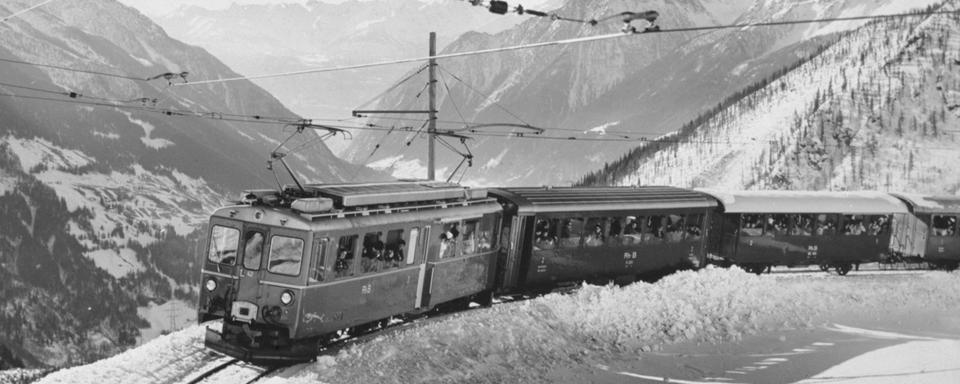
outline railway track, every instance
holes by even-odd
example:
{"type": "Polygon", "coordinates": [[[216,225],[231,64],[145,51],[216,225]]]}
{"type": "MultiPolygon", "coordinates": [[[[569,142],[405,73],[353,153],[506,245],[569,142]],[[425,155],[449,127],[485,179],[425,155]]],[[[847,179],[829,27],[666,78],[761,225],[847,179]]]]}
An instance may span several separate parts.
{"type": "Polygon", "coordinates": [[[184,378],[186,379],[180,383],[187,384],[216,383],[241,383],[252,384],[284,367],[280,366],[275,366],[267,367],[246,363],[235,358],[225,357],[221,357],[212,361],[207,365],[198,373],[192,376],[184,378]]]}

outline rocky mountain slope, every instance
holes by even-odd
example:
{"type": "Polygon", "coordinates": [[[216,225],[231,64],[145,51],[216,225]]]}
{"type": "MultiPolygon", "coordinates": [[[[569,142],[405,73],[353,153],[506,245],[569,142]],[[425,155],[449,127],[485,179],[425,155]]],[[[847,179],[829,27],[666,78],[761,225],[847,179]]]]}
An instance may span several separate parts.
{"type": "MultiPolygon", "coordinates": [[[[584,178],[585,184],[709,186],[725,188],[789,189],[882,190],[956,194],[960,189],[955,164],[960,158],[956,143],[960,117],[960,24],[956,15],[936,15],[876,22],[844,36],[808,62],[777,77],[773,77],[725,101],[723,105],[687,125],[682,131],[641,147],[609,166],[584,178]]],[[[940,10],[956,10],[958,2],[949,0],[940,10]]]]}
{"type": "MultiPolygon", "coordinates": [[[[265,168],[269,153],[294,130],[281,125],[229,122],[238,115],[297,117],[261,88],[247,82],[193,87],[173,86],[163,78],[148,81],[144,79],[169,72],[189,72],[187,79],[237,75],[205,51],[171,39],[145,16],[112,0],[93,2],[65,0],[51,3],[0,24],[0,213],[0,325],[0,366],[70,365],[108,355],[141,341],[141,329],[151,327],[143,311],[152,305],[178,299],[191,302],[197,283],[194,262],[207,212],[239,195],[240,189],[276,186],[274,175],[265,168]]],[[[338,160],[321,142],[311,141],[313,136],[299,135],[287,147],[309,143],[289,161],[303,180],[326,183],[383,176],[338,160]]],[[[0,4],[1,14],[10,14],[36,4],[32,1],[12,0],[0,4]]]]}
{"type": "MultiPolygon", "coordinates": [[[[441,61],[441,129],[462,129],[461,119],[471,123],[524,122],[547,129],[544,135],[563,140],[510,139],[482,136],[468,143],[477,163],[463,180],[474,185],[505,184],[513,185],[572,184],[580,176],[622,156],[644,138],[653,138],[677,129],[729,95],[809,55],[825,42],[823,36],[858,24],[839,22],[768,28],[755,28],[697,32],[646,34],[598,42],[502,53],[441,61]]],[[[887,13],[925,4],[879,0],[866,3],[859,1],[731,1],[695,0],[646,2],[641,5],[610,0],[568,1],[557,13],[564,16],[589,19],[624,11],[657,10],[660,15],[658,23],[664,29],[725,24],[736,22],[789,20],[887,13]]],[[[590,25],[533,18],[512,29],[492,35],[479,33],[466,34],[446,48],[445,52],[456,52],[611,33],[623,27],[619,22],[590,25]]],[[[384,133],[358,134],[346,155],[354,161],[383,167],[399,175],[403,169],[422,175],[424,146],[416,139],[413,147],[406,149],[404,138],[386,137],[384,133]],[[378,152],[369,156],[378,142],[383,144],[378,152]]],[[[422,75],[385,97],[378,107],[385,109],[421,107],[426,103],[419,93],[425,81],[422,75]]],[[[442,151],[440,163],[449,172],[460,159],[454,154],[442,151]]],[[[381,119],[378,124],[417,127],[417,122],[381,119]]],[[[487,128],[500,134],[511,132],[511,127],[487,128]]],[[[639,20],[633,23],[640,28],[646,25],[639,20]]]]}

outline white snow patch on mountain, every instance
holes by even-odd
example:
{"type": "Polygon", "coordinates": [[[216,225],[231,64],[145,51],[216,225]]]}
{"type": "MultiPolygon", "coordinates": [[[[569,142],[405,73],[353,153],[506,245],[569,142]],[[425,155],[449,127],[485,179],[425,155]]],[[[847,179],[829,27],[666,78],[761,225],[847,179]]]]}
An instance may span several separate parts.
{"type": "MultiPolygon", "coordinates": [[[[389,171],[392,177],[400,179],[423,179],[427,174],[427,167],[418,159],[404,160],[404,154],[392,157],[386,158],[367,164],[368,167],[378,170],[389,171]]],[[[447,168],[437,169],[437,175],[443,175],[447,168]]]]}
{"type": "Polygon", "coordinates": [[[139,307],[137,310],[139,316],[150,323],[150,328],[140,328],[141,335],[138,340],[138,344],[142,344],[147,341],[152,340],[166,333],[194,327],[197,320],[197,309],[190,303],[180,300],[170,300],[162,304],[158,305],[152,302],[146,307],[139,307]]]}
{"type": "Polygon", "coordinates": [[[372,25],[386,21],[388,19],[385,17],[377,19],[363,21],[363,22],[359,23],[354,27],[354,31],[360,31],[364,30],[368,28],[372,25]]]}
{"type": "Polygon", "coordinates": [[[620,121],[614,121],[616,122],[611,122],[600,125],[589,129],[584,132],[587,133],[596,133],[600,135],[606,135],[606,131],[608,128],[616,126],[620,124],[620,121]]]}
{"type": "Polygon", "coordinates": [[[97,267],[104,270],[116,278],[122,278],[132,273],[137,272],[145,271],[145,267],[137,258],[135,251],[128,248],[122,248],[118,249],[103,249],[86,252],[83,255],[95,262],[97,267]]]}
{"type": "Polygon", "coordinates": [[[63,148],[55,145],[47,140],[38,138],[34,139],[24,139],[11,136],[7,136],[2,139],[20,160],[21,168],[27,172],[42,164],[48,168],[61,169],[66,169],[80,167],[87,165],[95,161],[95,159],[79,151],[63,148]]]}
{"type": "Polygon", "coordinates": [[[493,168],[499,165],[505,156],[509,152],[509,148],[504,148],[498,155],[494,157],[487,161],[487,162],[481,169],[485,170],[493,168]]]}
{"type": "Polygon", "coordinates": [[[154,65],[150,60],[136,56],[132,54],[128,53],[131,57],[137,61],[142,65],[148,67],[153,67],[154,65]]]}
{"type": "Polygon", "coordinates": [[[98,131],[93,131],[93,135],[95,136],[113,140],[117,140],[121,137],[118,134],[114,133],[106,133],[98,131]]]}
{"type": "Polygon", "coordinates": [[[157,138],[152,138],[151,135],[156,126],[146,121],[134,118],[130,112],[124,112],[129,121],[134,124],[141,126],[145,132],[145,136],[140,138],[144,145],[150,148],[159,149],[169,146],[174,146],[173,142],[165,139],[157,138]]]}

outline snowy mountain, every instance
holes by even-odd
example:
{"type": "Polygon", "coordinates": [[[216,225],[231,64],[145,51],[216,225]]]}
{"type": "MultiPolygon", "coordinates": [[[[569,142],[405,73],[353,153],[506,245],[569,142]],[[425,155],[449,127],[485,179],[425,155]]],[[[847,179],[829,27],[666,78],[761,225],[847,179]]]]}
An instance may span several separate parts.
{"type": "MultiPolygon", "coordinates": [[[[187,79],[237,75],[204,50],[175,41],[141,14],[112,0],[93,2],[68,0],[53,2],[0,24],[0,201],[0,362],[0,366],[64,366],[107,356],[159,333],[161,323],[185,324],[184,308],[192,304],[197,282],[193,261],[202,237],[201,229],[209,211],[239,195],[240,189],[276,186],[274,175],[265,168],[269,153],[294,130],[278,125],[234,122],[230,118],[242,115],[297,117],[262,89],[248,82],[192,87],[173,86],[166,79],[144,80],[165,73],[189,72],[187,79]]],[[[339,161],[323,144],[313,141],[298,152],[292,153],[289,161],[302,179],[319,182],[383,177],[377,173],[339,161]]],[[[0,4],[0,13],[9,14],[36,5],[34,1],[18,0],[0,4]]],[[[300,135],[291,141],[288,148],[310,141],[314,136],[300,135]]]]}
{"type": "MultiPolygon", "coordinates": [[[[859,24],[846,22],[717,31],[640,34],[614,40],[510,52],[439,61],[441,129],[462,129],[461,119],[471,123],[520,123],[519,120],[547,130],[543,135],[561,140],[530,140],[528,131],[511,130],[511,126],[486,129],[486,134],[468,143],[477,163],[463,180],[474,185],[572,184],[581,175],[616,160],[635,146],[641,138],[653,138],[678,129],[720,100],[801,60],[827,41],[825,36],[859,24]],[[525,139],[504,139],[503,133],[527,132],[525,139]]],[[[725,24],[887,13],[933,2],[876,1],[659,1],[637,5],[611,0],[570,1],[555,13],[574,18],[595,18],[623,11],[658,10],[658,23],[664,29],[725,24]]],[[[622,22],[602,23],[596,26],[533,17],[516,27],[496,34],[466,33],[443,52],[458,52],[613,33],[622,27],[622,22]]],[[[402,167],[423,174],[423,140],[414,140],[414,146],[406,150],[404,137],[359,132],[346,153],[352,161],[381,166],[399,175],[402,167]],[[369,156],[376,144],[384,143],[374,156],[369,156]]],[[[422,74],[382,99],[379,109],[422,107],[425,99],[418,96],[425,81],[422,74]]],[[[459,156],[442,150],[439,163],[449,172],[459,160],[459,156]]],[[[413,121],[381,119],[376,122],[385,126],[417,126],[413,121]]],[[[633,22],[641,29],[645,22],[633,22]]]]}
{"type": "MultiPolygon", "coordinates": [[[[426,56],[429,31],[438,32],[438,43],[441,47],[466,31],[496,32],[510,27],[524,19],[516,15],[498,16],[459,0],[433,1],[388,0],[327,2],[313,0],[305,3],[256,4],[234,5],[228,8],[211,10],[196,6],[183,7],[154,19],[173,37],[205,48],[240,73],[250,75],[295,71],[311,68],[354,64],[394,59],[426,56]]],[[[369,69],[317,74],[301,77],[254,80],[293,110],[305,116],[349,118],[351,110],[388,88],[394,80],[417,64],[408,64],[369,69]]],[[[343,140],[331,140],[331,145],[343,145],[343,140]]],[[[549,7],[550,1],[537,1],[543,5],[549,7]]]]}
{"type": "MultiPolygon", "coordinates": [[[[787,189],[882,190],[956,194],[960,189],[960,171],[951,165],[960,160],[956,129],[960,124],[960,77],[956,70],[960,63],[960,24],[956,15],[936,15],[872,23],[842,37],[806,63],[752,86],[685,126],[681,132],[644,145],[610,166],[583,179],[585,184],[706,186],[725,188],[787,189]]],[[[957,1],[949,1],[942,9],[957,10],[957,1]]]]}

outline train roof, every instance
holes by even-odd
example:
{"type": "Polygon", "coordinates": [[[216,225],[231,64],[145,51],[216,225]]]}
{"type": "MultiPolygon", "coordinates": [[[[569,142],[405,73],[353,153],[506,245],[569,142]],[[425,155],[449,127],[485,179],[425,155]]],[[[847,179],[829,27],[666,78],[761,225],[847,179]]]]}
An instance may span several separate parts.
{"type": "Polygon", "coordinates": [[[486,197],[486,189],[472,189],[452,183],[429,181],[398,181],[393,182],[354,184],[314,184],[306,185],[305,189],[331,199],[336,206],[343,208],[432,201],[451,200],[471,200],[482,199],[486,197]]]}
{"type": "Polygon", "coordinates": [[[892,193],[892,195],[907,203],[912,212],[933,213],[960,213],[960,196],[931,196],[915,194],[899,193],[892,193]]]}
{"type": "Polygon", "coordinates": [[[708,195],[697,191],[671,187],[529,187],[527,188],[512,188],[490,189],[489,194],[508,200],[517,206],[518,214],[528,214],[591,211],[614,211],[701,208],[711,208],[717,206],[715,199],[708,195]]]}
{"type": "Polygon", "coordinates": [[[907,206],[900,200],[888,194],[874,191],[834,192],[822,191],[726,191],[706,189],[697,189],[715,197],[720,201],[725,213],[831,213],[854,214],[876,214],[909,213],[907,206]]]}

